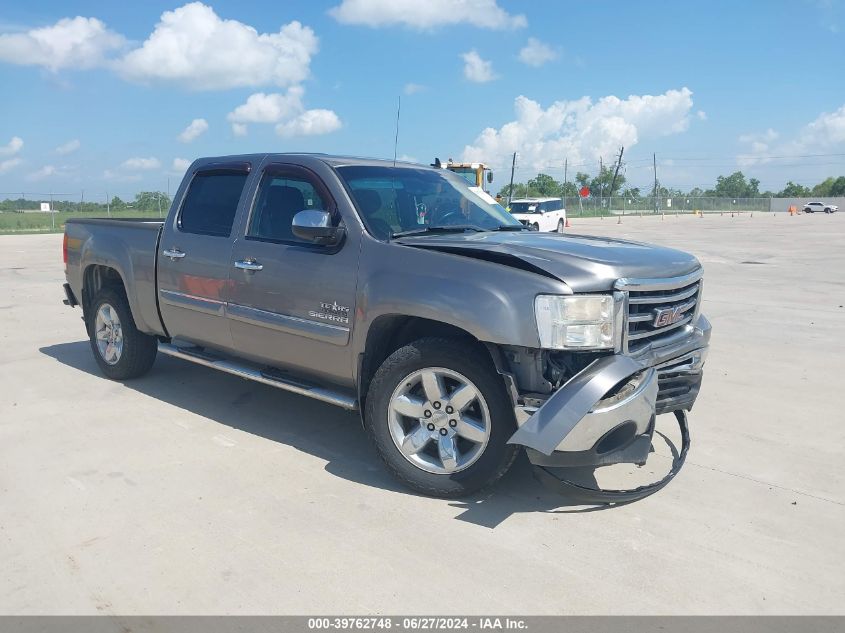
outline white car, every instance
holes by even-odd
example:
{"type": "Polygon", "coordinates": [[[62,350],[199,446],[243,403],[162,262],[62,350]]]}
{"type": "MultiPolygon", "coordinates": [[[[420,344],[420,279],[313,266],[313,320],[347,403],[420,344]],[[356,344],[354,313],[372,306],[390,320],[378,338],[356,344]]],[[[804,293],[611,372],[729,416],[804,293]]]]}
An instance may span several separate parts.
{"type": "Polygon", "coordinates": [[[806,213],[822,212],[827,213],[833,213],[838,211],[838,206],[821,202],[809,202],[804,205],[803,212],[806,213]]]}
{"type": "Polygon", "coordinates": [[[510,213],[522,223],[539,231],[564,233],[566,221],[566,212],[561,198],[522,198],[512,200],[510,206],[510,213]]]}

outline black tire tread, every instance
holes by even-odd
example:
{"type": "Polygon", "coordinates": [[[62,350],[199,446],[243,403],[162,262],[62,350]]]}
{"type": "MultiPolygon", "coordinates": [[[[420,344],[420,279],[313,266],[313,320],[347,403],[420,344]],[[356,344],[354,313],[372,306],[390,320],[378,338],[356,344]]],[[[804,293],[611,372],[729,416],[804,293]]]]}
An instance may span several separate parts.
{"type": "MultiPolygon", "coordinates": [[[[379,390],[388,390],[387,398],[396,385],[390,379],[394,372],[416,362],[421,358],[432,355],[451,357],[452,362],[461,365],[468,363],[484,376],[488,386],[501,383],[501,389],[493,389],[493,393],[484,393],[495,434],[497,424],[506,427],[498,429],[498,435],[503,436],[505,443],[515,429],[512,406],[502,381],[485,350],[474,344],[457,339],[436,337],[426,337],[415,341],[397,350],[386,359],[376,372],[370,384],[364,417],[366,430],[374,444],[381,460],[393,477],[406,486],[428,496],[444,498],[460,498],[491,487],[510,469],[518,455],[518,447],[504,443],[503,458],[489,475],[480,477],[485,481],[466,482],[425,473],[416,478],[409,477],[407,471],[396,466],[403,458],[396,452],[397,462],[392,461],[385,451],[397,451],[391,439],[387,437],[388,446],[382,446],[383,439],[376,432],[374,426],[379,418],[379,390]],[[442,482],[447,485],[428,483],[432,477],[443,477],[442,482]]],[[[458,475],[472,471],[479,463],[472,466],[458,475]]],[[[450,363],[439,363],[443,366],[458,369],[450,363]]],[[[481,384],[475,384],[479,389],[485,390],[481,384]]],[[[485,453],[492,448],[489,443],[485,453]]]]}
{"type": "Polygon", "coordinates": [[[124,291],[106,287],[100,290],[92,301],[89,316],[90,322],[87,326],[92,351],[100,369],[109,379],[121,381],[140,377],[148,372],[154,363],[157,353],[157,339],[138,330],[134,321],[128,301],[124,291]],[[94,329],[94,322],[99,306],[103,303],[108,303],[114,307],[120,319],[124,345],[121,357],[116,364],[110,365],[102,358],[97,347],[94,329]]]}

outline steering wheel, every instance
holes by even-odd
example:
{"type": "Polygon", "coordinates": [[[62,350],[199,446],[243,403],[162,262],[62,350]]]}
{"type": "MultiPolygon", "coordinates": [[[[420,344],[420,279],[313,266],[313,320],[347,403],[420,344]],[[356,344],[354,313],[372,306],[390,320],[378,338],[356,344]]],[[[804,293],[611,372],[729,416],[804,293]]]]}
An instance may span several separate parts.
{"type": "Polygon", "coordinates": [[[456,209],[450,209],[445,211],[437,211],[432,218],[430,224],[439,225],[453,225],[464,224],[466,223],[466,219],[461,211],[456,209]]]}

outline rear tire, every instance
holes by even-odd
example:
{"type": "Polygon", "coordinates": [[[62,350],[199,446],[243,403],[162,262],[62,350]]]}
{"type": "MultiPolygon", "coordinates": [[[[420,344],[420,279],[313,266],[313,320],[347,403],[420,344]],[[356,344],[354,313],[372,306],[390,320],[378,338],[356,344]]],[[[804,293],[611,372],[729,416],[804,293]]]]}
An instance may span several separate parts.
{"type": "Polygon", "coordinates": [[[557,228],[557,232],[560,233],[564,233],[565,225],[564,220],[560,219],[558,223],[557,228]]]}
{"type": "Polygon", "coordinates": [[[127,380],[139,377],[147,373],[153,364],[157,353],[157,338],[143,333],[137,329],[127,300],[123,291],[105,287],[94,298],[88,315],[86,324],[94,357],[104,375],[113,380],[127,380]]]}
{"type": "Polygon", "coordinates": [[[388,471],[403,484],[422,494],[444,498],[463,497],[493,484],[507,472],[517,455],[518,447],[506,443],[516,428],[513,408],[502,378],[497,372],[485,350],[477,345],[457,339],[423,338],[402,347],[389,356],[375,374],[369,387],[364,418],[367,431],[388,471]]]}
{"type": "Polygon", "coordinates": [[[539,231],[540,229],[540,228],[538,223],[533,223],[532,225],[532,229],[535,231],[539,231]]]}

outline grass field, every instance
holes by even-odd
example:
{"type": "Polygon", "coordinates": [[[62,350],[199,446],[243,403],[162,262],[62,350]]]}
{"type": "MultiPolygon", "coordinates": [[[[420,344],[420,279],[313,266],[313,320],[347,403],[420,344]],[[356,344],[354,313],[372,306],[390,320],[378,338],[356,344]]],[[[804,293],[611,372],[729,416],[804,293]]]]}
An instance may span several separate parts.
{"type": "Polygon", "coordinates": [[[65,221],[70,218],[98,217],[127,218],[159,218],[158,211],[131,211],[113,211],[110,216],[105,212],[100,213],[76,212],[32,213],[0,212],[0,234],[21,233],[40,233],[63,232],[65,221]]]}

